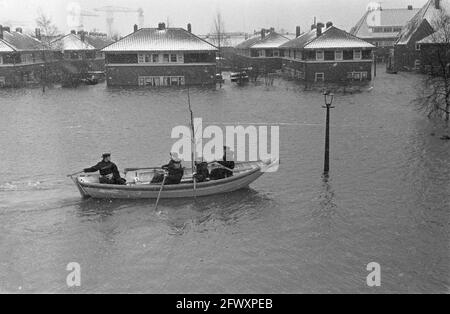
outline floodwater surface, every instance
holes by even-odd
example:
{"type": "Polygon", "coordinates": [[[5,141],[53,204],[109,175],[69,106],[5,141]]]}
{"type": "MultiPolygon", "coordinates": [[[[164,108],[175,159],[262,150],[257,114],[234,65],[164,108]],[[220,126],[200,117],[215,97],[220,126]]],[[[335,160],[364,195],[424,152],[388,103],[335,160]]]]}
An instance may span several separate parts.
{"type": "Polygon", "coordinates": [[[331,115],[331,172],[329,180],[322,179],[325,114],[322,95],[314,91],[305,91],[297,83],[276,80],[272,87],[250,84],[242,88],[228,83],[221,89],[190,89],[195,117],[203,117],[203,125],[280,124],[280,155],[282,163],[278,172],[265,174],[248,189],[230,194],[192,200],[161,200],[159,214],[154,211],[154,201],[117,201],[83,200],[66,174],[96,164],[102,152],[111,151],[119,168],[165,164],[172,144],[171,131],[174,126],[189,124],[185,89],[112,89],[102,85],[72,89],[53,88],[44,93],[39,89],[0,89],[0,292],[59,292],[240,293],[348,293],[449,292],[450,143],[438,139],[447,132],[443,126],[429,121],[413,105],[421,79],[413,74],[390,75],[379,73],[371,89],[358,94],[336,95],[331,115]],[[68,288],[66,284],[67,266],[71,261],[81,265],[81,288],[68,288]],[[366,283],[367,265],[372,262],[381,264],[381,288],[369,288],[366,283]]]}

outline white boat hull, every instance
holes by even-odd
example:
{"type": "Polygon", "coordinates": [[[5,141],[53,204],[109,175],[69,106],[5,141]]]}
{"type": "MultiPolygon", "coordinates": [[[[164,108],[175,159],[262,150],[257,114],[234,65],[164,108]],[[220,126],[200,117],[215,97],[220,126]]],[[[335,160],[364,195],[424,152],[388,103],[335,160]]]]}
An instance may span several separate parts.
{"type": "MultiPolygon", "coordinates": [[[[274,164],[271,160],[266,162],[244,163],[238,164],[233,177],[215,181],[211,181],[195,184],[195,190],[192,181],[192,176],[187,176],[184,180],[191,183],[183,183],[176,185],[167,185],[163,187],[160,198],[164,199],[183,198],[201,197],[232,192],[248,187],[253,182],[263,175],[265,168],[269,167],[274,164]]],[[[102,184],[98,183],[98,175],[82,175],[73,179],[83,197],[90,197],[100,199],[156,199],[161,189],[161,184],[153,184],[147,183],[141,184],[133,183],[123,186],[102,184]]]]}

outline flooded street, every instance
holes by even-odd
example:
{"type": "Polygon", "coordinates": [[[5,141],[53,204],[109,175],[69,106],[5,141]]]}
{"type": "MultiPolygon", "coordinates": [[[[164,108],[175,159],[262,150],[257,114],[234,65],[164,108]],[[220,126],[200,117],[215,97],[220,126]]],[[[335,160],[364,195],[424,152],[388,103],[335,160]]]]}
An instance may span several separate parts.
{"type": "Polygon", "coordinates": [[[439,139],[446,131],[415,110],[412,102],[417,95],[420,76],[404,73],[389,76],[380,68],[373,89],[355,95],[336,95],[331,117],[331,174],[328,183],[322,179],[325,113],[322,94],[305,90],[297,83],[278,80],[271,87],[251,85],[240,87],[228,83],[221,89],[191,89],[192,104],[196,117],[203,117],[203,124],[280,124],[280,155],[282,163],[278,172],[266,174],[246,190],[230,194],[194,200],[161,200],[159,216],[154,210],[154,201],[110,201],[82,200],[76,188],[65,175],[95,164],[103,152],[110,151],[119,168],[165,164],[173,141],[170,137],[173,126],[189,124],[185,89],[115,89],[100,85],[75,89],[53,88],[44,93],[39,89],[0,89],[0,292],[139,292],[162,293],[391,293],[409,292],[418,293],[449,292],[450,286],[450,166],[450,143],[439,139]],[[74,261],[81,265],[82,283],[80,288],[70,290],[66,284],[66,265],[74,261]],[[382,287],[374,289],[366,286],[367,266],[371,262],[380,263],[382,273],[382,287]]]}

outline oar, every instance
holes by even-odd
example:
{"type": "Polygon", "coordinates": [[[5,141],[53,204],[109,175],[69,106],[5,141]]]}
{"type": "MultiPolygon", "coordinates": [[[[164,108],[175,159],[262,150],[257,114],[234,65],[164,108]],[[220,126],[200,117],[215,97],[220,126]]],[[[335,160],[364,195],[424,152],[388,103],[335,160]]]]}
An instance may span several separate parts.
{"type": "Polygon", "coordinates": [[[158,206],[161,194],[166,180],[167,175],[165,172],[164,176],[161,186],[161,187],[159,191],[155,206],[155,211],[156,211],[158,206]]]}
{"type": "Polygon", "coordinates": [[[226,167],[217,162],[212,162],[214,163],[210,163],[221,168],[227,170],[231,172],[234,172],[234,170],[226,167]]]}
{"type": "Polygon", "coordinates": [[[67,175],[67,177],[72,177],[79,174],[83,173],[85,171],[81,171],[71,174],[67,175]]]}

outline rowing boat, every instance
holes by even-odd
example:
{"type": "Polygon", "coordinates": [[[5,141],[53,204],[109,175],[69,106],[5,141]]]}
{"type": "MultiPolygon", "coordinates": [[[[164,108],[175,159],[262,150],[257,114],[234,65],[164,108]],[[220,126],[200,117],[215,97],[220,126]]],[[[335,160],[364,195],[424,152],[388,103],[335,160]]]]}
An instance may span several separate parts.
{"type": "MultiPolygon", "coordinates": [[[[125,177],[127,181],[127,185],[117,185],[99,184],[99,174],[87,174],[85,173],[72,177],[82,197],[86,198],[107,199],[157,199],[160,192],[160,198],[165,199],[199,197],[208,196],[236,191],[247,187],[260,177],[272,167],[277,164],[277,161],[271,160],[266,161],[248,162],[237,163],[232,177],[220,180],[195,183],[195,188],[191,169],[185,169],[185,175],[181,183],[177,185],[165,185],[161,192],[161,184],[152,184],[151,181],[155,175],[161,173],[161,168],[151,168],[125,169],[125,177]]],[[[218,166],[211,165],[209,167],[211,171],[218,166]]]]}

